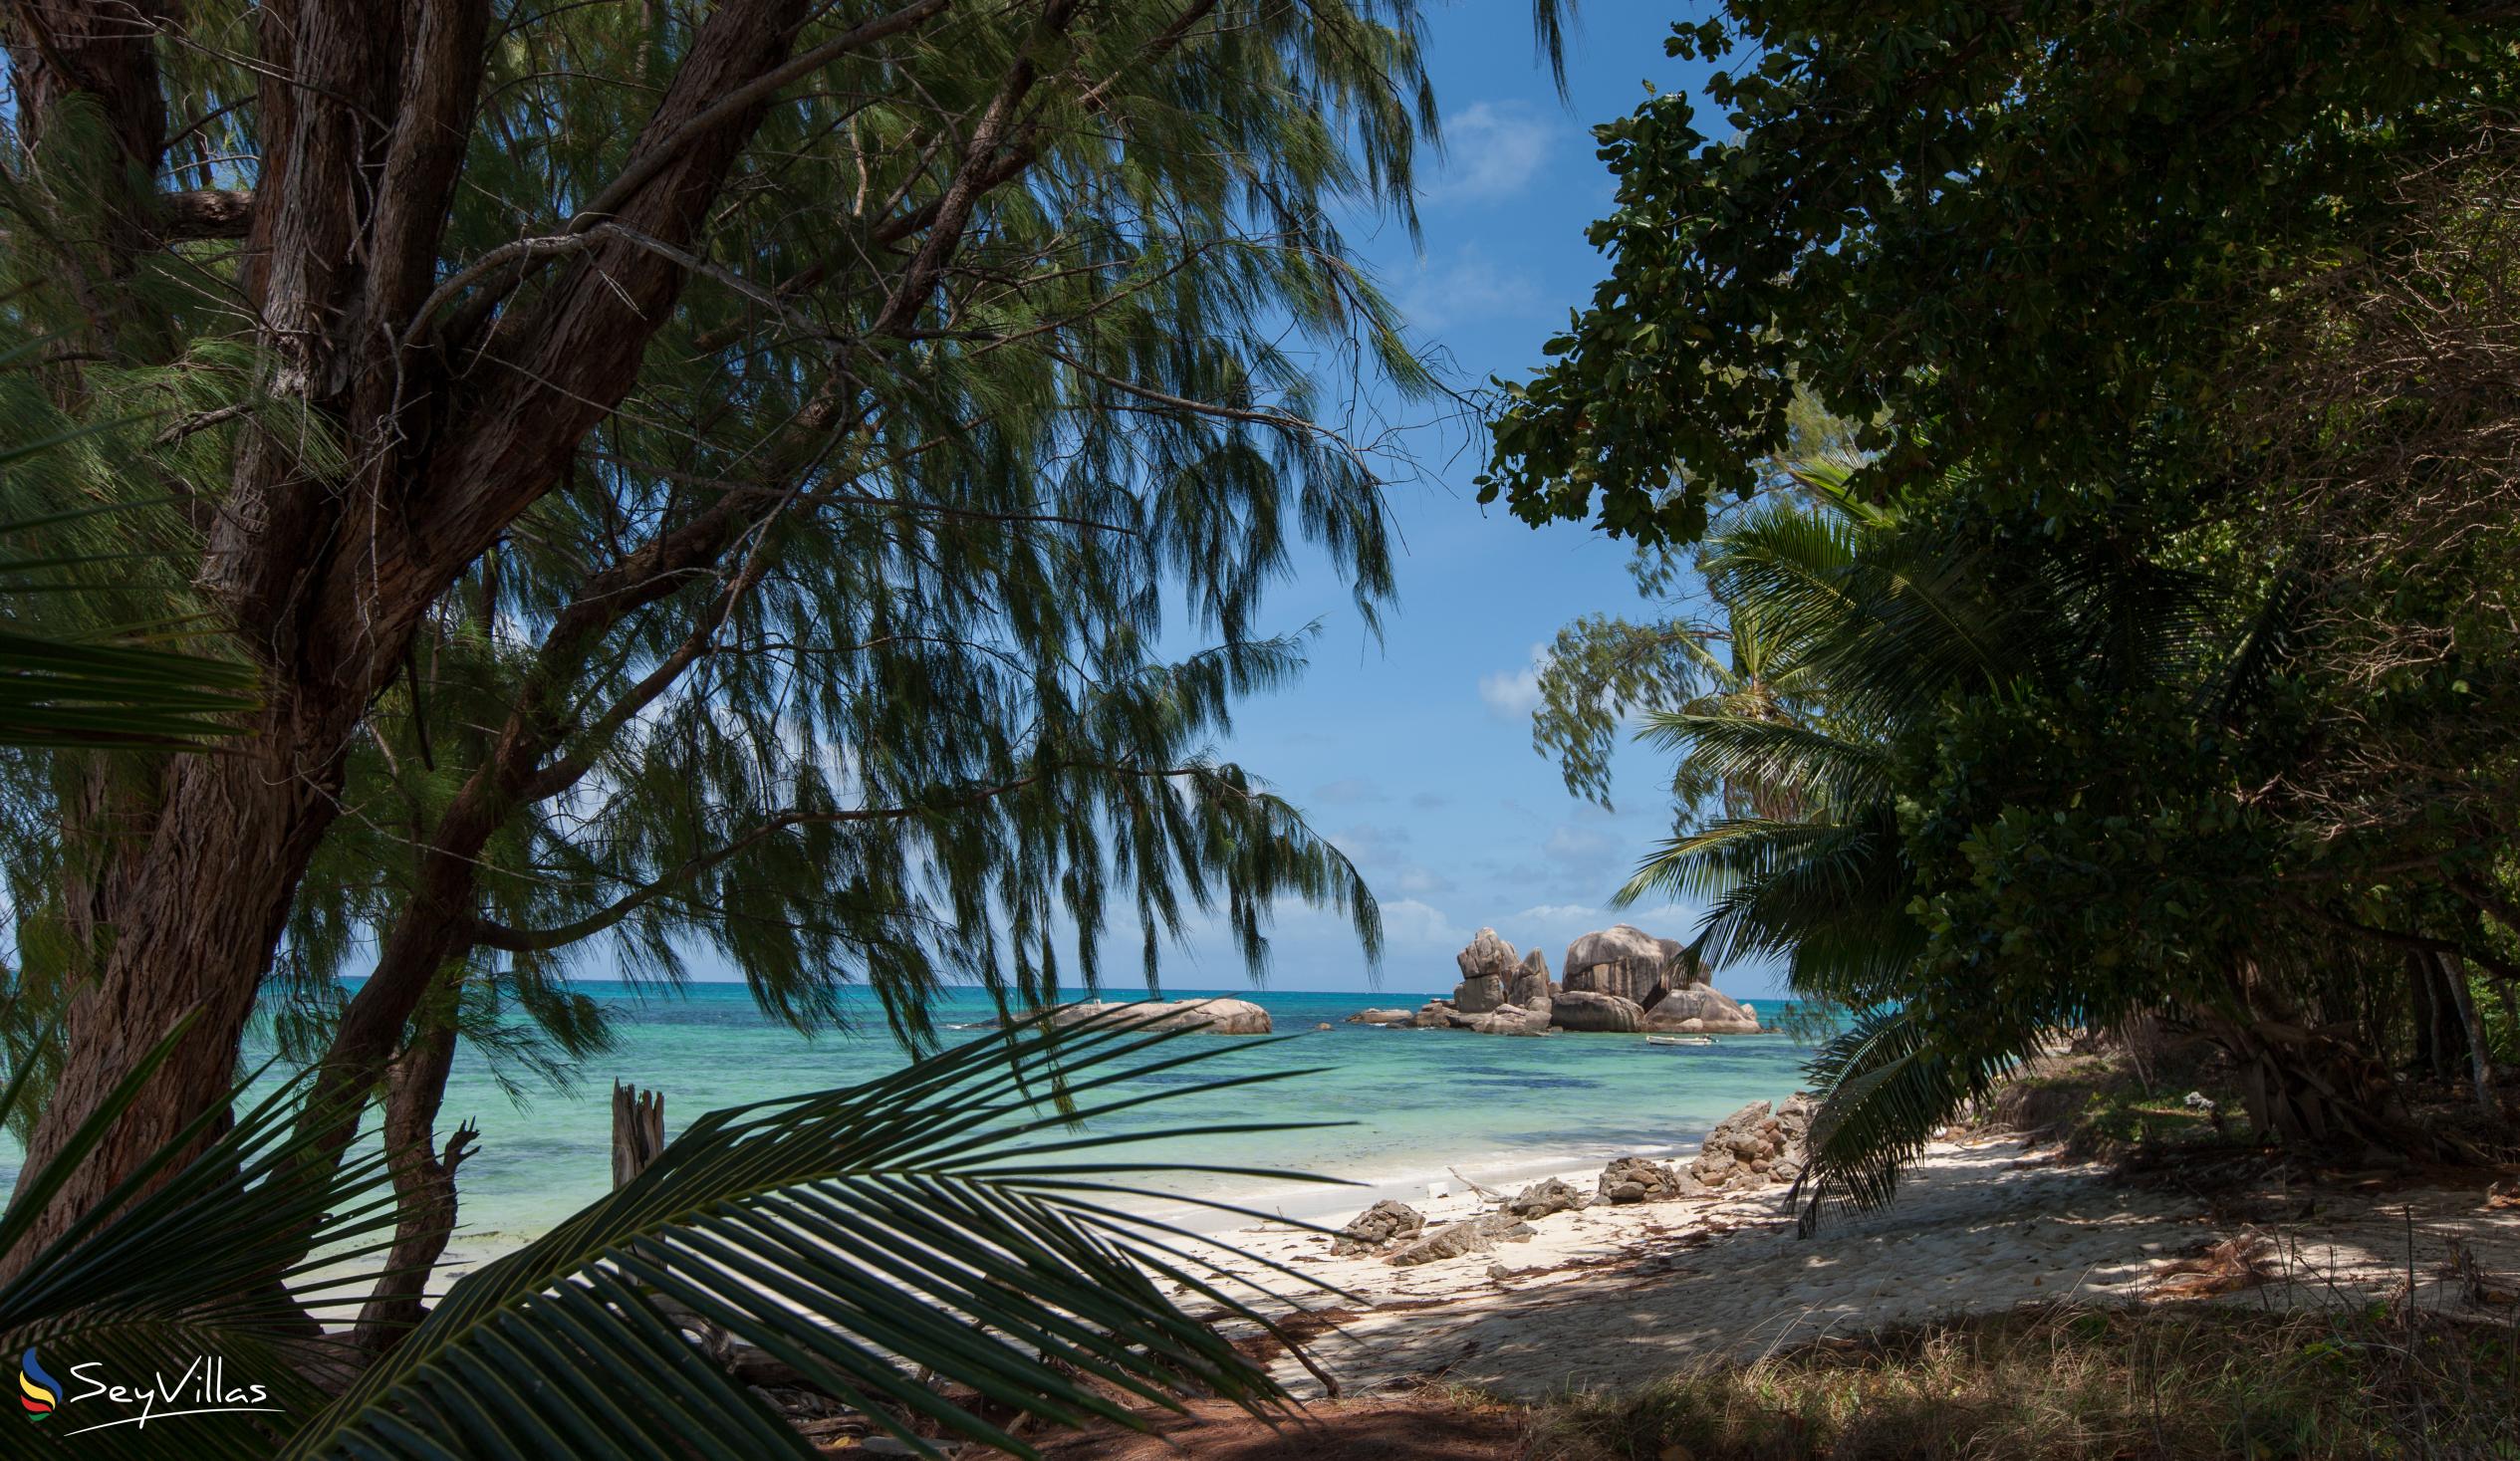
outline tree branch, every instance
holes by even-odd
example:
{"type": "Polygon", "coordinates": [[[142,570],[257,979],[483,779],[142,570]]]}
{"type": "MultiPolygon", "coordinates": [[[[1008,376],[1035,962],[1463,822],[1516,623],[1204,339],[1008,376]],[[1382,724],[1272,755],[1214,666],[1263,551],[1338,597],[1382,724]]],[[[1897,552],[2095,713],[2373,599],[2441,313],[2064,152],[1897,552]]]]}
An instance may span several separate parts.
{"type": "Polygon", "coordinates": [[[151,231],[161,244],[198,240],[246,238],[252,229],[255,194],[251,189],[197,189],[156,194],[151,231]]]}
{"type": "Polygon", "coordinates": [[[1187,774],[1197,768],[1185,766],[1153,770],[1098,763],[1074,763],[1048,766],[1028,776],[982,787],[947,801],[916,806],[854,809],[815,813],[793,810],[777,814],[723,846],[690,859],[588,916],[548,930],[520,930],[483,918],[472,919],[468,932],[479,945],[513,953],[547,952],[604,932],[640,908],[781,832],[798,827],[897,822],[965,810],[1034,785],[1051,775],[1088,769],[1134,778],[1165,778],[1187,774]]]}
{"type": "Polygon", "coordinates": [[[694,141],[730,123],[789,85],[842,56],[912,29],[950,8],[956,0],[916,0],[891,14],[868,21],[724,94],[717,102],[692,116],[637,156],[617,177],[574,215],[569,231],[580,232],[618,212],[694,141]]]}

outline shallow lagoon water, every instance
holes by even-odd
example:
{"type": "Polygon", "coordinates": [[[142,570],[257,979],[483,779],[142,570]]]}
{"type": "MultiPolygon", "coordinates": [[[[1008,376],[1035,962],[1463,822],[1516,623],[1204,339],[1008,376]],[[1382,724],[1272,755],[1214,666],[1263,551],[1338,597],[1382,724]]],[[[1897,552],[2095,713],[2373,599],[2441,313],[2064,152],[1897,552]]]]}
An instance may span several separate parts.
{"type": "MultiPolygon", "coordinates": [[[[1094,1131],[1135,1131],[1208,1122],[1340,1121],[1335,1127],[1244,1133],[1204,1142],[1160,1141],[1125,1148],[1122,1159],[1193,1161],[1309,1172],[1396,1193],[1448,1178],[1447,1167],[1491,1184],[1634,1152],[1662,1153],[1692,1146],[1717,1120],[1751,1098],[1781,1099],[1796,1088],[1808,1051],[1780,1035],[1726,1038],[1711,1048],[1651,1047],[1636,1036],[1483,1037],[1448,1031],[1389,1030],[1344,1022],[1361,1008],[1417,1005],[1426,995],[1244,990],[1166,991],[1173,998],[1212,993],[1255,1000],[1270,1010],[1280,1040],[1187,1036],[1231,1048],[1190,1070],[1155,1074],[1134,1085],[1146,1090],[1266,1072],[1325,1068],[1312,1075],[1154,1103],[1095,1122],[1094,1131]]],[[[475,1056],[458,1061],[440,1130],[470,1116],[482,1128],[477,1153],[463,1166],[465,1245],[507,1246],[545,1230],[609,1184],[610,1089],[616,1078],[665,1093],[668,1134],[712,1107],[854,1084],[897,1068],[905,1059],[869,1000],[859,1030],[808,1039],[762,1018],[740,984],[703,984],[645,996],[620,985],[582,984],[616,1013],[617,1049],[587,1062],[572,1093],[532,1093],[520,1108],[475,1056]]],[[[1363,1205],[1369,1195],[1248,1177],[1174,1175],[1146,1185],[1305,1217],[1363,1205]]],[[[935,1012],[946,1041],[975,1037],[946,1027],[990,1018],[986,996],[966,991],[935,1012]]]]}
{"type": "MultiPolygon", "coordinates": [[[[1639,1036],[1568,1035],[1523,1039],[1350,1025],[1346,1017],[1370,1006],[1416,1006],[1426,994],[1237,990],[1165,991],[1174,998],[1210,993],[1256,1000],[1270,1011],[1281,1040],[1188,1036],[1229,1048],[1193,1069],[1143,1077],[1141,1091],[1264,1072],[1323,1068],[1315,1074],[1142,1106],[1099,1121],[1090,1129],[1117,1132],[1215,1122],[1340,1122],[1330,1126],[1129,1146],[1119,1159],[1198,1162],[1308,1172],[1361,1185],[1324,1187],[1246,1176],[1173,1174],[1142,1185],[1306,1219],[1355,1210],[1381,1195],[1408,1195],[1458,1173],[1493,1186],[1632,1153],[1665,1154],[1691,1147],[1717,1120],[1751,1098],[1780,1099],[1796,1089],[1808,1051],[1782,1035],[1724,1038],[1711,1048],[1650,1047],[1639,1036]]],[[[470,1118],[481,1128],[476,1151],[463,1165],[461,1255],[475,1257],[530,1240],[610,1184],[610,1090],[616,1079],[664,1093],[669,1135],[709,1108],[856,1084],[897,1068],[905,1059],[870,997],[853,1031],[807,1038],[763,1018],[740,983],[641,991],[611,982],[579,984],[614,1014],[616,1049],[587,1061],[564,1093],[530,1084],[520,1103],[474,1050],[458,1056],[439,1130],[470,1118]]],[[[951,1026],[989,1020],[994,1010],[979,991],[959,991],[934,1012],[945,1041],[977,1038],[951,1026]]],[[[1235,1225],[1229,1217],[1172,1209],[1177,1220],[1209,1230],[1235,1225]]],[[[12,1150],[0,1154],[0,1191],[14,1178],[12,1150]]],[[[1782,1005],[1756,1001],[1771,1022],[1782,1005]]]]}

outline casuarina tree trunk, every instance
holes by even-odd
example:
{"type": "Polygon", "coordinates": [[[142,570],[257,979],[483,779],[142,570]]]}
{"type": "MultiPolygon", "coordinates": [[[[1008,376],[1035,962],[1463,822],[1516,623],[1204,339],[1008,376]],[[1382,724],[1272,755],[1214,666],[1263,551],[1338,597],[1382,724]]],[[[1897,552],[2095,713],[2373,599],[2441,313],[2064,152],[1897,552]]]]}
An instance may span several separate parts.
{"type": "Polygon", "coordinates": [[[445,1250],[457,1217],[456,1169],[471,1152],[478,1130],[467,1121],[438,1150],[434,1135],[457,1041],[451,1019],[427,1023],[390,1067],[382,1135],[392,1159],[392,1177],[397,1203],[395,1236],[383,1273],[361,1312],[352,1338],[355,1350],[371,1357],[384,1354],[423,1318],[426,1281],[445,1250]]]}
{"type": "Polygon", "coordinates": [[[151,833],[88,872],[90,885],[69,890],[98,929],[88,987],[71,1003],[64,1026],[66,1060],[29,1142],[28,1165],[48,1164],[148,1051],[186,1020],[189,1026],[120,1122],[84,1157],[18,1254],[20,1262],[99,1201],[198,1115],[222,1107],[234,1084],[240,1036],[313,848],[331,822],[329,795],[339,787],[338,761],[328,756],[309,763],[292,754],[303,742],[281,727],[267,725],[232,755],[179,757],[167,768],[162,805],[151,833]]]}
{"type": "MultiPolygon", "coordinates": [[[[326,432],[243,432],[226,496],[203,521],[198,586],[264,677],[264,707],[232,753],[171,756],[145,775],[145,792],[86,836],[108,851],[86,860],[62,898],[73,929],[87,929],[87,985],[66,1022],[63,1070],[30,1140],[30,1160],[49,1160],[178,1021],[193,1020],[180,1045],[14,1250],[23,1263],[139,1169],[170,1135],[226,1102],[240,1034],[313,852],[336,818],[344,759],[371,701],[391,679],[429,607],[565,472],[579,443],[631,389],[647,344],[673,313],[689,255],[772,97],[800,29],[819,8],[803,0],[725,0],[704,10],[618,176],[564,234],[531,292],[468,314],[441,297],[444,223],[456,201],[491,40],[489,0],[448,0],[424,6],[258,6],[260,174],[249,200],[240,316],[255,322],[271,389],[327,423],[326,432]],[[338,453],[299,455],[312,434],[337,439],[338,453]]],[[[157,38],[137,32],[77,58],[42,58],[46,35],[11,9],[0,21],[19,69],[45,66],[39,109],[76,93],[100,110],[141,179],[155,175],[165,125],[149,60],[157,38]]],[[[119,360],[121,331],[102,313],[86,346],[119,360]]]]}
{"type": "Polygon", "coordinates": [[[2446,1063],[2442,1052],[2443,1028],[2439,1010],[2440,993],[2437,967],[2426,950],[2408,949],[2406,953],[2409,1018],[2413,1034],[2412,1067],[2421,1078],[2440,1079],[2446,1063]]]}

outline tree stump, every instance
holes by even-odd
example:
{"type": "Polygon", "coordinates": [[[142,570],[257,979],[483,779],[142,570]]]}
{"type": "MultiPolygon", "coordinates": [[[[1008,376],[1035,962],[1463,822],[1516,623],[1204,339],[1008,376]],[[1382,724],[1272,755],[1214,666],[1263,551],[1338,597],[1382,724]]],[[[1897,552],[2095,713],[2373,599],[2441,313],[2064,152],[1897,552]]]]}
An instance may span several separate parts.
{"type": "Polygon", "coordinates": [[[651,1164],[664,1148],[662,1093],[641,1091],[635,1087],[616,1081],[613,1094],[613,1131],[612,1154],[613,1186],[619,1190],[651,1164]]]}

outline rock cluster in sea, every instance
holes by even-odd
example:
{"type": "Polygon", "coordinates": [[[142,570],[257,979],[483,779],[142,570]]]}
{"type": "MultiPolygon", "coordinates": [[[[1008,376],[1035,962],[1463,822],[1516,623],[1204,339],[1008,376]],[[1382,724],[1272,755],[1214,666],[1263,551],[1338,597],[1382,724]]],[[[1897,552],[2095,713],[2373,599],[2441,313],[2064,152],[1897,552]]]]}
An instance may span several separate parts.
{"type": "Polygon", "coordinates": [[[1060,1028],[1107,1016],[1122,1019],[1151,1018],[1150,1029],[1165,1030],[1198,1027],[1202,1033],[1214,1035],[1266,1035],[1272,1032],[1271,1017],[1263,1007],[1250,1001],[1220,997],[1189,1000],[1119,1002],[1089,1001],[1061,1006],[1050,1018],[1060,1028]]]}
{"type": "Polygon", "coordinates": [[[1492,928],[1482,928],[1456,958],[1460,978],[1452,998],[1431,1000],[1417,1010],[1374,1009],[1350,1017],[1352,1023],[1465,1030],[1496,1035],[1540,1035],[1552,1030],[1591,1033],[1750,1034],[1761,1030],[1754,1011],[1716,990],[1684,945],[1624,924],[1580,936],[1566,951],[1563,984],[1552,979],[1545,955],[1536,948],[1522,955],[1492,928]]]}

